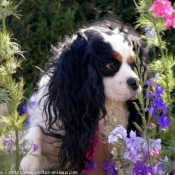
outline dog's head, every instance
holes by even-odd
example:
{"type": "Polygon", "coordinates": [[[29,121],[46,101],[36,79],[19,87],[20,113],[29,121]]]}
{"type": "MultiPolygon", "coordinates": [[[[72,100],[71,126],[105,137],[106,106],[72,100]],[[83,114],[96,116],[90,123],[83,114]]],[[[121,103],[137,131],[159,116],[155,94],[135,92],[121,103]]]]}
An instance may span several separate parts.
{"type": "Polygon", "coordinates": [[[106,62],[102,65],[101,70],[104,77],[103,79],[105,90],[105,97],[110,100],[114,99],[117,101],[122,102],[126,102],[127,100],[131,100],[136,98],[136,95],[138,88],[136,84],[136,79],[138,79],[137,75],[136,74],[133,69],[134,68],[135,60],[135,54],[133,50],[133,45],[127,35],[123,35],[120,31],[115,31],[110,35],[106,33],[101,34],[103,38],[103,42],[110,48],[110,53],[102,53],[105,55],[104,62],[106,62]]]}
{"type": "Polygon", "coordinates": [[[62,162],[62,168],[65,168],[67,163],[71,161],[74,166],[77,165],[80,169],[85,168],[85,163],[89,161],[87,154],[87,150],[90,150],[90,153],[93,154],[93,139],[98,125],[99,119],[104,118],[107,112],[105,105],[106,101],[115,99],[116,101],[123,102],[136,99],[136,94],[138,90],[136,83],[136,79],[138,78],[133,69],[135,65],[135,59],[134,46],[137,45],[140,49],[140,53],[141,63],[144,63],[145,57],[139,37],[130,27],[123,26],[120,22],[103,21],[103,22],[96,23],[86,28],[80,29],[72,38],[66,39],[64,43],[55,50],[55,55],[52,60],[49,69],[50,80],[48,86],[48,94],[46,94],[47,98],[45,105],[45,111],[47,115],[47,133],[51,136],[62,141],[61,151],[59,156],[62,162]],[[64,124],[56,129],[54,127],[58,120],[59,121],[64,124]],[[65,135],[58,134],[60,130],[64,130],[65,135]]]}

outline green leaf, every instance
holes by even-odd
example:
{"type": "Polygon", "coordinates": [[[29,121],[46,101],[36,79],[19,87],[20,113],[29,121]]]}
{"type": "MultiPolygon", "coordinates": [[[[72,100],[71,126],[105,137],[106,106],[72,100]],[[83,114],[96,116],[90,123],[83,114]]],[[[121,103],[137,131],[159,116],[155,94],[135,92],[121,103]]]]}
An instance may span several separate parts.
{"type": "Polygon", "coordinates": [[[144,76],[144,81],[147,80],[148,75],[147,71],[145,71],[144,76]]]}
{"type": "Polygon", "coordinates": [[[142,117],[142,122],[145,127],[147,123],[145,117],[142,117]]]}
{"type": "Polygon", "coordinates": [[[153,127],[152,132],[152,136],[155,137],[157,131],[156,127],[153,127]]]}
{"type": "Polygon", "coordinates": [[[150,99],[146,98],[146,109],[149,105],[149,100],[150,99]]]}
{"type": "Polygon", "coordinates": [[[133,123],[138,131],[141,132],[142,132],[141,128],[140,127],[136,122],[133,122],[133,123]]]}
{"type": "Polygon", "coordinates": [[[137,111],[140,112],[140,109],[136,102],[133,102],[134,105],[137,111]]]}
{"type": "Polygon", "coordinates": [[[138,91],[137,96],[138,98],[141,103],[143,102],[143,98],[141,93],[139,92],[138,91]]]}
{"type": "Polygon", "coordinates": [[[141,70],[141,74],[145,73],[144,72],[144,67],[142,65],[141,70]]]}

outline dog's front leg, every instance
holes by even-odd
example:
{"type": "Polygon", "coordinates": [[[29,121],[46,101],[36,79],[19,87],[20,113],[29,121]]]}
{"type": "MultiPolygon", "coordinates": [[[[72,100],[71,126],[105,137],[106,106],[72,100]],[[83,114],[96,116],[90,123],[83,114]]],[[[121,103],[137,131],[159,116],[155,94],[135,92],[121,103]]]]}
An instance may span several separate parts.
{"type": "Polygon", "coordinates": [[[28,170],[32,171],[43,170],[42,161],[43,163],[41,155],[42,149],[41,141],[43,136],[43,134],[39,127],[37,126],[34,127],[31,127],[25,138],[25,140],[28,140],[27,144],[28,146],[26,147],[30,148],[31,147],[30,151],[27,154],[22,160],[20,166],[21,169],[24,170],[28,170]],[[34,149],[33,145],[35,144],[39,147],[36,149],[34,149]]]}

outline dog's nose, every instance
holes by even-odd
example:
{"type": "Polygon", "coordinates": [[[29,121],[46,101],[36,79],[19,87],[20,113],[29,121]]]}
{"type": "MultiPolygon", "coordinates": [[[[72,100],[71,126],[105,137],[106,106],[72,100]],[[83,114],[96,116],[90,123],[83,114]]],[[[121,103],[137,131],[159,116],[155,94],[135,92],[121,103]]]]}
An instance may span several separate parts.
{"type": "Polygon", "coordinates": [[[136,79],[134,78],[130,78],[127,80],[127,84],[134,90],[138,89],[137,82],[136,84],[136,79]]]}

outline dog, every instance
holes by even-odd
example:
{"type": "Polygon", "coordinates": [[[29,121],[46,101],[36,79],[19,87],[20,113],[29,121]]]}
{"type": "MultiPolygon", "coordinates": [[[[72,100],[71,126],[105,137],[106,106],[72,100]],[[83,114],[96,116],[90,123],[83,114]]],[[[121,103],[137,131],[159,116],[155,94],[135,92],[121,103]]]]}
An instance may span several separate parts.
{"type": "Polygon", "coordinates": [[[106,174],[103,168],[104,161],[111,159],[111,153],[112,146],[107,142],[110,131],[109,128],[113,125],[117,126],[121,125],[128,129],[128,134],[132,130],[136,131],[133,121],[141,125],[141,117],[134,106],[133,101],[138,103],[137,94],[140,89],[136,82],[139,77],[134,72],[136,52],[139,47],[139,57],[146,72],[147,68],[148,53],[146,48],[140,39],[140,36],[131,27],[116,20],[104,20],[92,24],[79,30],[70,37],[66,38],[64,42],[57,47],[52,49],[53,55],[50,60],[45,72],[42,76],[38,84],[38,90],[31,97],[28,103],[27,108],[29,123],[28,133],[25,137],[29,145],[37,144],[38,148],[35,152],[31,149],[27,155],[22,160],[20,166],[22,170],[40,171],[49,169],[54,167],[58,170],[76,170],[80,173],[87,169],[87,164],[91,165],[94,159],[97,163],[97,169],[88,173],[93,175],[97,174],[104,175],[106,174]],[[115,108],[115,116],[116,122],[112,123],[110,114],[113,107],[115,108]],[[116,102],[114,107],[113,99],[116,102]]]}

